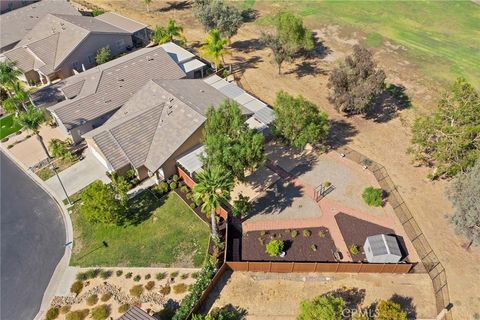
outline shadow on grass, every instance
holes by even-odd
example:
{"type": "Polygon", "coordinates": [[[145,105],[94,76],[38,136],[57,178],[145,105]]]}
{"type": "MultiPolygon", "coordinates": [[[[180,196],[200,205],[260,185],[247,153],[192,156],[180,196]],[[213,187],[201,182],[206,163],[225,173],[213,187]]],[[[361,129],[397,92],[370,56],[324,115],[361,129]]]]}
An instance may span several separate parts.
{"type": "Polygon", "coordinates": [[[160,198],[156,197],[151,190],[146,190],[135,197],[129,200],[128,205],[129,207],[126,219],[128,224],[133,225],[138,225],[144,221],[149,219],[153,213],[155,209],[161,206],[165,203],[167,195],[160,198]]]}
{"type": "Polygon", "coordinates": [[[351,124],[343,120],[330,120],[330,128],[329,133],[327,139],[327,143],[331,148],[336,149],[341,147],[347,145],[358,132],[358,130],[351,124]]]}
{"type": "Polygon", "coordinates": [[[384,123],[389,121],[393,119],[398,115],[398,111],[412,107],[411,101],[409,97],[406,93],[406,88],[401,85],[390,84],[374,101],[372,106],[367,112],[365,116],[366,119],[370,119],[378,123],[384,123]]]}
{"type": "Polygon", "coordinates": [[[189,1],[167,1],[166,4],[168,4],[164,7],[160,8],[157,10],[155,11],[162,12],[168,12],[174,10],[180,10],[178,11],[189,9],[192,7],[192,3],[189,1]]]}

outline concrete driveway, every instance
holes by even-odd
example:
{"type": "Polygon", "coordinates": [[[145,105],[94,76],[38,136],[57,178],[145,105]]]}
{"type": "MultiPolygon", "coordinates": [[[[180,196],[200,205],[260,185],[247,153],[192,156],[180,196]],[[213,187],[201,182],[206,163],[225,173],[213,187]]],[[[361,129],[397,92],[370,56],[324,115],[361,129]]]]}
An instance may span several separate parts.
{"type": "MultiPolygon", "coordinates": [[[[110,179],[106,175],[106,169],[95,157],[87,147],[85,154],[85,158],[63,171],[59,173],[60,178],[69,196],[81,190],[96,180],[101,180],[105,182],[110,182],[110,179]]],[[[58,196],[62,199],[66,198],[65,194],[56,176],[54,176],[45,182],[50,189],[58,196]]]]}

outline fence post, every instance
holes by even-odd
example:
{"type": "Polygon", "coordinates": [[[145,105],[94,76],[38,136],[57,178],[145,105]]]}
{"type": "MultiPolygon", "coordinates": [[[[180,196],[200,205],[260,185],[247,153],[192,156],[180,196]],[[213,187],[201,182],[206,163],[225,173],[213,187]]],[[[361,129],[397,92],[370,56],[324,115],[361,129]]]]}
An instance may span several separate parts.
{"type": "Polygon", "coordinates": [[[294,270],[295,262],[292,262],[291,265],[291,272],[295,271],[294,270]]]}
{"type": "Polygon", "coordinates": [[[248,260],[247,263],[247,271],[250,271],[249,262],[248,260]]]}
{"type": "Polygon", "coordinates": [[[269,264],[269,272],[273,271],[272,270],[272,261],[270,261],[269,264]]]}
{"type": "Polygon", "coordinates": [[[335,273],[338,272],[339,267],[340,263],[337,262],[336,269],[335,268],[335,273]]]}
{"type": "Polygon", "coordinates": [[[318,263],[316,261],[315,263],[314,272],[317,272],[317,267],[318,263]]]}
{"type": "Polygon", "coordinates": [[[380,271],[380,273],[384,273],[383,272],[385,266],[385,263],[384,262],[380,271]]]}

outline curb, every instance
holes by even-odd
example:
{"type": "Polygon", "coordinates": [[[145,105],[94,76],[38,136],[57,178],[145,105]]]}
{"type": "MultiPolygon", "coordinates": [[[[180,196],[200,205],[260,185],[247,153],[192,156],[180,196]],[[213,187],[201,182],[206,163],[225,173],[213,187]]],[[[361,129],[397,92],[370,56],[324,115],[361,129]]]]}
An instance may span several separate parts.
{"type": "MultiPolygon", "coordinates": [[[[2,145],[0,145],[0,150],[11,160],[41,188],[54,200],[62,215],[65,227],[66,238],[64,243],[73,242],[73,229],[72,222],[66,207],[63,203],[63,199],[59,199],[49,187],[45,185],[43,181],[12,155],[9,150],[2,145]]],[[[68,268],[71,257],[71,248],[65,246],[65,252],[56,267],[48,284],[43,296],[39,311],[33,320],[40,320],[48,308],[58,288],[66,270],[68,268]]]]}

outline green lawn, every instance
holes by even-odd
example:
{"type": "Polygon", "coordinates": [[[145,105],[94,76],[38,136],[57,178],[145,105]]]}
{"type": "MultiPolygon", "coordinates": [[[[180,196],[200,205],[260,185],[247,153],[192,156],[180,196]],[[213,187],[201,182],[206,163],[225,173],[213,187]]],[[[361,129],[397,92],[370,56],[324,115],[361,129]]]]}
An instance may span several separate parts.
{"type": "Polygon", "coordinates": [[[0,139],[2,139],[6,137],[15,132],[19,131],[22,127],[15,120],[14,114],[10,114],[0,118],[0,139]]]}
{"type": "MultiPolygon", "coordinates": [[[[324,24],[331,23],[360,30],[367,34],[366,45],[372,47],[378,46],[387,39],[407,48],[407,58],[416,63],[424,74],[442,82],[451,81],[459,75],[463,75],[478,88],[480,88],[480,63],[478,63],[480,55],[480,6],[470,1],[321,1],[296,1],[294,2],[281,2],[283,8],[288,8],[296,12],[305,18],[308,25],[313,28],[319,27],[324,24]]],[[[278,3],[272,3],[273,9],[278,9],[278,3]]]]}
{"type": "Polygon", "coordinates": [[[200,267],[207,252],[209,229],[207,225],[199,219],[177,194],[172,193],[158,200],[147,190],[132,200],[131,208],[137,215],[139,224],[135,225],[117,226],[97,224],[90,224],[83,219],[75,207],[71,215],[74,229],[74,244],[71,265],[84,267],[95,266],[119,266],[138,267],[161,266],[174,266],[187,263],[192,267],[200,267]],[[108,247],[103,246],[103,240],[107,243],[108,247]]]}

